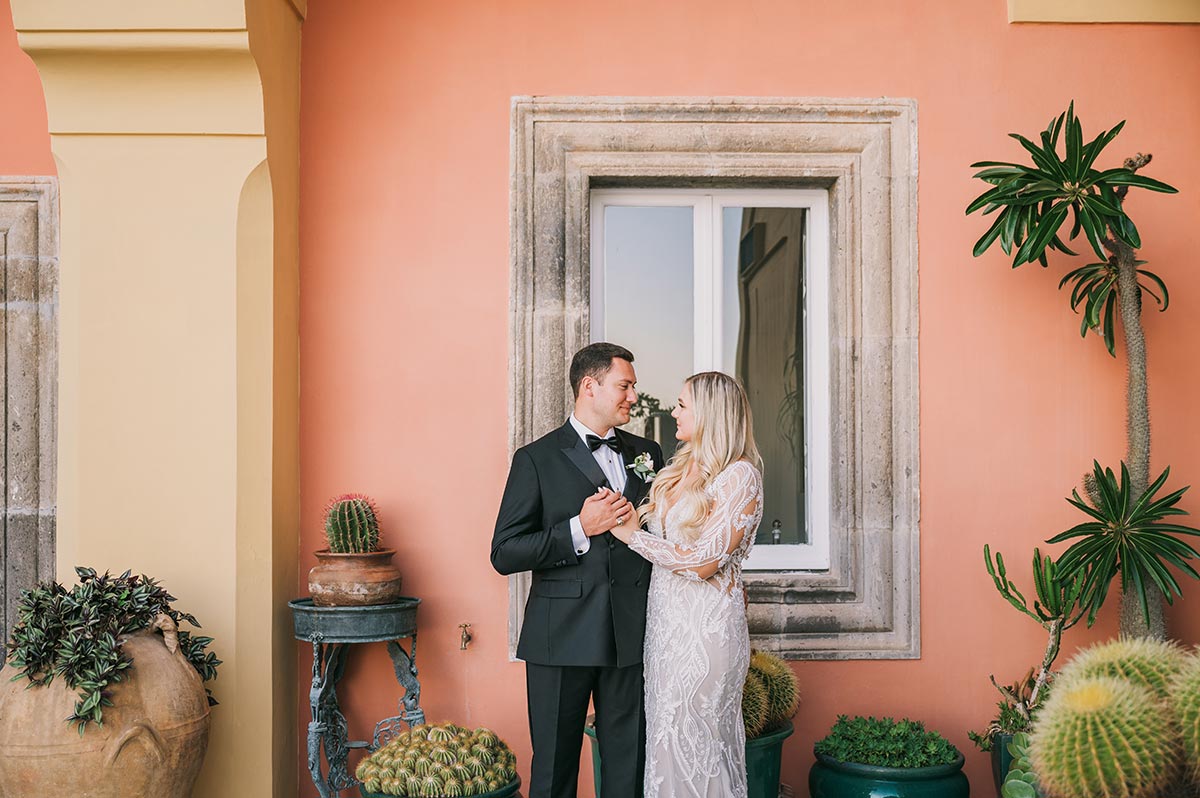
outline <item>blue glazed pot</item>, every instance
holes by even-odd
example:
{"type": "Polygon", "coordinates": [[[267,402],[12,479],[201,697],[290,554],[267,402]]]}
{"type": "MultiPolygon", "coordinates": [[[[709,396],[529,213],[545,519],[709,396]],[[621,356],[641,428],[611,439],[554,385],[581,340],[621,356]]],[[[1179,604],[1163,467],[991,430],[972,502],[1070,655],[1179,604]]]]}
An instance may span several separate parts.
{"type": "MultiPolygon", "coordinates": [[[[519,776],[507,785],[496,790],[481,794],[477,794],[475,798],[510,798],[517,795],[521,782],[519,776]]],[[[362,798],[395,798],[395,796],[379,793],[370,793],[366,792],[360,783],[359,791],[362,798]]]]}
{"type": "Polygon", "coordinates": [[[953,763],[945,765],[922,768],[892,768],[841,762],[818,753],[809,775],[810,798],[968,798],[970,789],[967,778],[961,771],[965,761],[961,752],[953,763]]]}

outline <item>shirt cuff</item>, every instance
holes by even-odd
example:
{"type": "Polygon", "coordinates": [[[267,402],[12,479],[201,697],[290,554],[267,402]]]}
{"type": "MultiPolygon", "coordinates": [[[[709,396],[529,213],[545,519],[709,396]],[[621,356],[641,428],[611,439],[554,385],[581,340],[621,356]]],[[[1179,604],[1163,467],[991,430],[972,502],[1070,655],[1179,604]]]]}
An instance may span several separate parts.
{"type": "Polygon", "coordinates": [[[579,516],[574,516],[569,520],[572,542],[576,555],[581,556],[587,553],[590,548],[590,540],[584,532],[579,516]]]}

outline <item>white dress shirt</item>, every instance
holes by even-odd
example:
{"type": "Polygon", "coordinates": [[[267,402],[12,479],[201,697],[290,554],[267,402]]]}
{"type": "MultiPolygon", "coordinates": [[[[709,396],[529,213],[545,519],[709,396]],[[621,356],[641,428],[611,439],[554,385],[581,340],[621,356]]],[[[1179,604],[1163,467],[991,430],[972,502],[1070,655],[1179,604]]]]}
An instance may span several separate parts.
{"type": "MultiPolygon", "coordinates": [[[[623,492],[627,480],[626,467],[622,455],[607,446],[601,446],[591,453],[608,480],[610,488],[619,493],[623,492]]],[[[570,526],[573,544],[577,555],[582,556],[590,549],[590,540],[584,532],[578,515],[570,519],[570,526]]],[[[601,438],[606,438],[615,434],[611,428],[603,434],[597,433],[587,427],[572,414],[568,420],[585,444],[587,435],[596,435],[601,438]]]]}

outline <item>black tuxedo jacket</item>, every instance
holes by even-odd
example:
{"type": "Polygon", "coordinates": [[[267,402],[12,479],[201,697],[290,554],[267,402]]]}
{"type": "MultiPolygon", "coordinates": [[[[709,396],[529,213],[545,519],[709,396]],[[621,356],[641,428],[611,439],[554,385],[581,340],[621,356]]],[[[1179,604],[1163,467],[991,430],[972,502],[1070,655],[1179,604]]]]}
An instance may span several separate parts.
{"type": "MultiPolygon", "coordinates": [[[[516,656],[533,664],[563,666],[626,666],[641,662],[651,565],[608,532],[590,538],[590,550],[578,557],[571,538],[570,519],[579,514],[584,500],[608,482],[590,450],[568,421],[564,426],[515,451],[497,520],[491,550],[491,563],[501,575],[532,571],[532,583],[516,656]]],[[[626,467],[640,454],[649,453],[657,470],[664,463],[658,443],[615,429],[626,467]]],[[[624,494],[636,507],[647,494],[649,486],[629,468],[624,494]]]]}

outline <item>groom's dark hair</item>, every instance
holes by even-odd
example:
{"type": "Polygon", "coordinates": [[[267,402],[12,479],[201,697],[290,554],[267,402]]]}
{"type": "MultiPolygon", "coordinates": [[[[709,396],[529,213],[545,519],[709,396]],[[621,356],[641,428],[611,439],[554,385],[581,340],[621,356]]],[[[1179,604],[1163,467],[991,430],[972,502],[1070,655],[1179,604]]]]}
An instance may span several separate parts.
{"type": "Polygon", "coordinates": [[[600,382],[611,368],[611,363],[614,358],[619,358],[632,363],[635,356],[627,349],[618,345],[604,342],[598,342],[589,345],[578,351],[572,359],[569,375],[573,395],[578,398],[582,379],[587,375],[600,382]]]}

